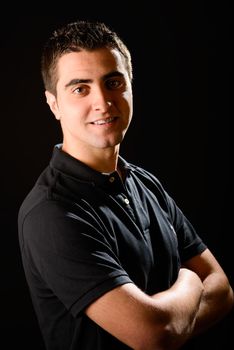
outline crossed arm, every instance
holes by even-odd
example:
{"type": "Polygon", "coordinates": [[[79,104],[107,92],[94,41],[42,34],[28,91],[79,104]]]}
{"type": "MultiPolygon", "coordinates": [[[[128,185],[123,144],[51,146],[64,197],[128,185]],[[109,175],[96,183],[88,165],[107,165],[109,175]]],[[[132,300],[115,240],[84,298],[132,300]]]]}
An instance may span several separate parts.
{"type": "Polygon", "coordinates": [[[233,306],[233,292],[226,276],[224,272],[210,251],[208,249],[200,255],[195,257],[187,262],[185,267],[181,269],[177,280],[170,289],[151,296],[147,295],[132,283],[125,284],[116,288],[100,297],[86,309],[86,315],[108,332],[130,347],[136,350],[173,350],[178,349],[191,337],[203,331],[211,326],[225,316],[233,306]]]}

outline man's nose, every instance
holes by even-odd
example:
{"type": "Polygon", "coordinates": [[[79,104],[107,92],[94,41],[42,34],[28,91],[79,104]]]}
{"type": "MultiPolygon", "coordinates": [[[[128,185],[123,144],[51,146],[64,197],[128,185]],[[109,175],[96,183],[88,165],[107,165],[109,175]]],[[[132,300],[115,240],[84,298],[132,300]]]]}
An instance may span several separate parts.
{"type": "Polygon", "coordinates": [[[112,104],[112,102],[109,93],[105,91],[101,88],[99,88],[94,91],[93,102],[93,108],[95,111],[99,111],[103,113],[108,111],[112,104]]]}

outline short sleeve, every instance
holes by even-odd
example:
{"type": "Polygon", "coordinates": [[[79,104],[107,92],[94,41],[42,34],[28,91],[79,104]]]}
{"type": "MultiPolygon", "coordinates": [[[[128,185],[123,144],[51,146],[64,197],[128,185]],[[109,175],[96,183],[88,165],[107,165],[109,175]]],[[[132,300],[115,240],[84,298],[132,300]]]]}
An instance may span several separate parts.
{"type": "Polygon", "coordinates": [[[47,284],[47,288],[52,291],[75,316],[97,298],[103,294],[119,285],[132,282],[125,270],[122,267],[115,252],[115,248],[108,237],[108,233],[104,233],[92,217],[82,217],[56,203],[47,201],[41,204],[32,210],[27,216],[24,222],[24,252],[27,258],[32,260],[29,265],[34,270],[30,272],[36,274],[47,284]]]}
{"type": "Polygon", "coordinates": [[[198,234],[194,227],[189,220],[184,214],[181,209],[177,206],[175,202],[171,197],[167,196],[171,214],[173,227],[176,233],[178,241],[178,247],[180,258],[182,263],[191,258],[203,252],[207,247],[200,236],[198,234]]]}

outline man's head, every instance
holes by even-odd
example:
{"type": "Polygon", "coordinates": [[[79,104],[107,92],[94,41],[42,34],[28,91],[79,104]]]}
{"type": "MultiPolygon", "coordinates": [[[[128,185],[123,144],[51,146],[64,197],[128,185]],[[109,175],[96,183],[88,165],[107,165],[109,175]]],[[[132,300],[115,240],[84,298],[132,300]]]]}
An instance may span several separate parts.
{"type": "Polygon", "coordinates": [[[45,46],[42,58],[42,73],[46,90],[45,94],[47,102],[56,119],[60,121],[63,134],[63,150],[88,164],[93,163],[100,170],[96,163],[100,164],[100,159],[112,157],[116,157],[119,146],[131,122],[133,111],[131,78],[132,79],[131,59],[129,51],[115,33],[111,31],[102,23],[98,23],[79,21],[68,25],[55,31],[45,46]]]}
{"type": "Polygon", "coordinates": [[[124,58],[125,66],[131,82],[132,78],[132,68],[130,51],[116,33],[108,28],[104,23],[84,21],[78,21],[76,22],[70,23],[54,32],[47,42],[42,53],[41,68],[42,75],[45,88],[47,90],[56,96],[56,87],[58,79],[57,65],[58,59],[67,53],[74,52],[78,52],[82,50],[86,50],[90,51],[101,48],[117,49],[124,58]]]}

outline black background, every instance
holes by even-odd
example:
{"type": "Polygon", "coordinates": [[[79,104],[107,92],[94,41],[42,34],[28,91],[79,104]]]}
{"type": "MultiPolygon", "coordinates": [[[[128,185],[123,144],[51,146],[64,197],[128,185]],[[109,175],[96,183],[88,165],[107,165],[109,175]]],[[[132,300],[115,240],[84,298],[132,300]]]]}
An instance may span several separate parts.
{"type": "MultiPolygon", "coordinates": [[[[121,153],[126,159],[151,171],[156,175],[192,222],[201,236],[218,259],[234,286],[233,261],[233,224],[231,166],[231,127],[230,118],[233,113],[233,100],[232,89],[233,83],[232,40],[232,13],[230,3],[223,1],[218,4],[205,1],[169,2],[165,1],[136,3],[127,1],[99,1],[76,4],[65,3],[61,5],[50,3],[55,10],[48,10],[47,5],[35,6],[26,10],[14,8],[2,11],[0,27],[1,69],[1,145],[0,149],[1,175],[1,282],[0,286],[1,296],[0,320],[1,340],[5,349],[15,349],[15,344],[22,349],[44,350],[22,269],[17,236],[17,215],[20,204],[39,174],[49,161],[54,144],[61,142],[61,135],[59,127],[46,104],[40,73],[40,57],[42,46],[52,30],[68,21],[79,19],[92,19],[104,21],[122,37],[132,53],[134,73],[133,89],[134,93],[134,119],[121,148],[121,153]]],[[[233,313],[232,313],[208,332],[189,344],[187,349],[224,349],[233,347],[233,313]]]]}

